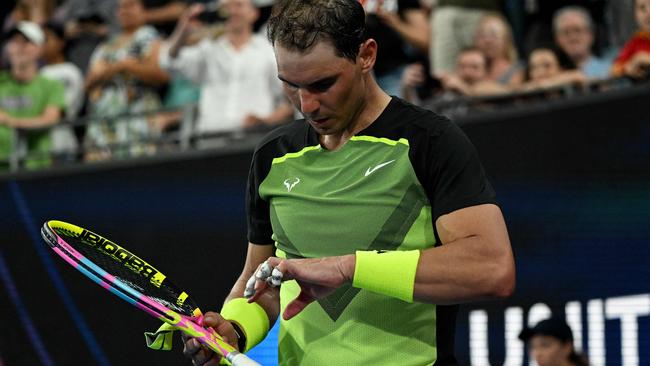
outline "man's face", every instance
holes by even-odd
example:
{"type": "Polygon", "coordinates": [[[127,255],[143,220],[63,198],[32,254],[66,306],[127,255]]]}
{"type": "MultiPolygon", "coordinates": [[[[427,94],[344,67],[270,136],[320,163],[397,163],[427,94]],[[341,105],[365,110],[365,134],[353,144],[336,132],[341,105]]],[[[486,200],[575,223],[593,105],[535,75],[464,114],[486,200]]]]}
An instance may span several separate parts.
{"type": "Polygon", "coordinates": [[[560,47],[569,57],[573,59],[585,57],[591,53],[591,48],[594,41],[594,36],[586,19],[581,14],[574,12],[566,12],[558,20],[558,24],[555,33],[556,42],[560,47]]]}
{"type": "Polygon", "coordinates": [[[252,27],[258,16],[257,10],[251,0],[226,0],[222,5],[227,17],[227,25],[235,28],[252,27]]]}
{"type": "Polygon", "coordinates": [[[530,55],[529,63],[530,75],[531,81],[537,81],[546,79],[558,75],[561,71],[559,63],[554,53],[550,50],[544,49],[536,50],[530,55]]]}
{"type": "Polygon", "coordinates": [[[40,57],[41,47],[28,40],[22,33],[15,33],[9,40],[7,44],[7,49],[10,65],[21,65],[33,63],[36,63],[40,57]]]}
{"type": "Polygon", "coordinates": [[[279,78],[283,81],[283,87],[286,94],[293,104],[319,134],[324,135],[341,133],[354,121],[363,106],[365,85],[363,76],[366,71],[362,70],[358,56],[356,64],[346,58],[337,55],[334,46],[328,42],[320,41],[306,52],[290,50],[276,43],[275,50],[279,78]]]}
{"type": "Polygon", "coordinates": [[[462,53],[458,56],[457,65],[457,75],[466,83],[472,85],[485,79],[486,75],[486,63],[485,56],[478,51],[467,51],[462,53]]]}
{"type": "Polygon", "coordinates": [[[650,33],[650,0],[636,0],[635,12],[635,16],[640,29],[641,30],[647,33],[650,33]]]}
{"type": "Polygon", "coordinates": [[[529,351],[533,359],[541,366],[553,366],[564,365],[567,361],[571,352],[571,347],[570,343],[564,343],[554,337],[542,335],[536,335],[531,338],[529,345],[529,351]]]}

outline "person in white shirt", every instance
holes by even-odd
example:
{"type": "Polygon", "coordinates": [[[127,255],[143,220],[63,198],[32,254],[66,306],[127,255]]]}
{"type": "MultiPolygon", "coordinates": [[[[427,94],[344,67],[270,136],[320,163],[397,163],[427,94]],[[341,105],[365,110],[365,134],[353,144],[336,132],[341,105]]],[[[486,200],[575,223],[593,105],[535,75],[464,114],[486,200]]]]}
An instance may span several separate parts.
{"type": "Polygon", "coordinates": [[[293,115],[293,110],[283,95],[281,83],[278,78],[273,49],[265,37],[254,33],[253,26],[258,16],[258,11],[251,0],[225,0],[222,6],[227,18],[224,24],[224,34],[215,38],[207,38],[192,46],[187,46],[188,37],[201,26],[198,16],[204,11],[204,5],[198,4],[193,6],[181,17],[173,34],[162,48],[159,60],[161,67],[173,73],[178,73],[201,86],[201,95],[199,103],[199,115],[195,130],[199,134],[240,130],[262,124],[273,125],[289,120],[293,115]]]}

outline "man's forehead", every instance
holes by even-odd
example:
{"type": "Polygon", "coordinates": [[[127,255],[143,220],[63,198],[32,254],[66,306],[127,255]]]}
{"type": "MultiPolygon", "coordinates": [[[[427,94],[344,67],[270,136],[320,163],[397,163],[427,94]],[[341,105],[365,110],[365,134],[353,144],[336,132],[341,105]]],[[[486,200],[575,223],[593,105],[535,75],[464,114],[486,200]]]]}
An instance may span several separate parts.
{"type": "Polygon", "coordinates": [[[280,45],[276,45],[275,50],[278,69],[278,76],[281,80],[289,82],[293,84],[304,86],[313,84],[327,79],[336,77],[346,70],[351,63],[348,59],[337,55],[334,49],[326,44],[318,44],[306,51],[288,49],[280,45]]]}
{"type": "Polygon", "coordinates": [[[587,24],[588,22],[584,15],[584,14],[581,13],[576,11],[568,11],[560,17],[558,22],[560,27],[565,27],[571,25],[572,25],[577,22],[581,24],[587,24]]]}
{"type": "Polygon", "coordinates": [[[298,63],[311,66],[322,65],[326,66],[346,60],[346,59],[338,54],[335,48],[330,42],[322,41],[318,41],[307,49],[302,50],[295,47],[285,45],[279,42],[274,45],[274,49],[277,63],[279,68],[285,65],[289,65],[298,63]]]}

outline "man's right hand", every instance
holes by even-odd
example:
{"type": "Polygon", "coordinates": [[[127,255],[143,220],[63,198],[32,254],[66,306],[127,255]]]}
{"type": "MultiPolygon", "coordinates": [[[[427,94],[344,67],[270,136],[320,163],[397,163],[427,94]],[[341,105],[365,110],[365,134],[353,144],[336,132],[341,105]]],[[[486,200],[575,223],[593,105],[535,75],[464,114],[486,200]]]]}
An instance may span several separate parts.
{"type": "Polygon", "coordinates": [[[191,34],[201,28],[202,24],[198,19],[198,15],[203,12],[205,8],[203,4],[194,4],[188,8],[178,20],[177,25],[168,42],[170,45],[169,54],[173,59],[177,56],[181,48],[185,45],[186,41],[191,34]]]}
{"type": "MultiPolygon", "coordinates": [[[[194,366],[215,366],[219,365],[221,359],[220,355],[202,346],[198,340],[187,336],[184,333],[182,336],[184,343],[183,355],[191,359],[194,366]]],[[[206,328],[212,328],[222,337],[224,341],[237,349],[238,337],[231,323],[216,312],[206,312],[200,325],[206,328]]]]}
{"type": "Polygon", "coordinates": [[[177,26],[177,30],[186,36],[193,31],[201,27],[201,23],[198,19],[198,15],[202,13],[205,9],[204,4],[194,4],[187,9],[180,18],[177,26]]]}

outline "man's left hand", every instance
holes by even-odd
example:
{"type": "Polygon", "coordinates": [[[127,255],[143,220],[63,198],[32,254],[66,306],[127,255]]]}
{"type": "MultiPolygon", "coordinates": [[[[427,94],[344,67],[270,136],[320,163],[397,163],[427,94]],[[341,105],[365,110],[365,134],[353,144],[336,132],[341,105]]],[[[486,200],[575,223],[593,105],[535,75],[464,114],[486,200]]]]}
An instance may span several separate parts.
{"type": "Polygon", "coordinates": [[[326,297],[347,282],[351,282],[354,275],[355,255],[342,256],[304,259],[284,259],[272,257],[260,265],[247,284],[245,296],[249,298],[249,302],[255,301],[269,286],[276,287],[282,282],[289,280],[296,280],[301,289],[299,296],[288,304],[283,314],[284,320],[289,320],[300,312],[313,301],[326,297]]]}

